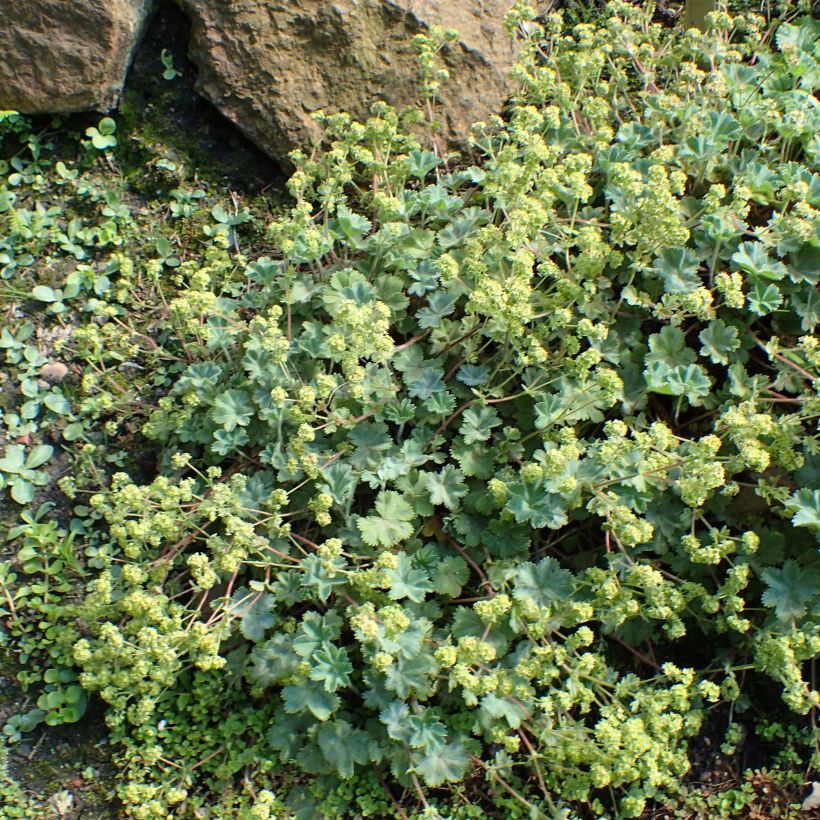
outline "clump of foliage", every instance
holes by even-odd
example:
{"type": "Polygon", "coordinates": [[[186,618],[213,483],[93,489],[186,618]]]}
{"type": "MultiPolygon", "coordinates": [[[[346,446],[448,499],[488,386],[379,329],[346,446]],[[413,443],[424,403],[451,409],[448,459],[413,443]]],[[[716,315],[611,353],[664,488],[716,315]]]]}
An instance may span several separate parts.
{"type": "MultiPolygon", "coordinates": [[[[121,752],[122,798],[129,816],[345,817],[350,816],[567,816],[581,803],[600,816],[638,817],[652,801],[675,800],[689,766],[688,745],[713,709],[728,707],[727,745],[738,740],[737,716],[757,705],[745,678],[767,679],[799,721],[820,705],[808,668],[820,649],[818,394],[820,297],[818,22],[796,15],[769,25],[756,14],[713,13],[706,32],[660,28],[645,9],[614,0],[600,21],[565,29],[559,13],[539,21],[522,5],[508,19],[524,43],[510,117],[476,125],[473,162],[429,148],[399,114],[380,104],[364,124],[342,115],[324,117],[328,147],[295,158],[291,209],[269,222],[266,240],[242,244],[254,216],[234,203],[202,214],[201,193],[172,190],[169,222],[199,236],[178,247],[167,240],[133,258],[105,222],[135,218],[114,192],[102,196],[102,217],[93,229],[38,204],[38,179],[55,174],[82,197],[83,176],[61,163],[45,166],[32,136],[0,191],[8,286],[51,306],[78,298],[69,311],[49,309],[79,380],[68,399],[35,399],[45,425],[27,425],[25,412],[6,415],[4,435],[43,443],[11,443],[0,466],[23,505],[34,499],[35,474],[60,442],[75,464],[59,486],[77,505],[68,530],[33,514],[16,531],[19,567],[4,566],[8,618],[45,612],[38,626],[21,625],[14,636],[25,656],[49,659],[41,708],[52,722],[71,720],[84,693],[99,692],[121,752]],[[156,475],[141,478],[122,452],[125,430],[143,434],[160,452],[156,475]],[[65,283],[33,281],[60,252],[82,259],[65,283]]],[[[2,336],[20,371],[43,366],[21,320],[2,336]]],[[[424,40],[425,89],[436,93],[435,40],[424,40]]],[[[115,129],[106,123],[85,150],[108,157],[115,129]]],[[[27,134],[25,119],[6,115],[6,134],[27,134]]]]}

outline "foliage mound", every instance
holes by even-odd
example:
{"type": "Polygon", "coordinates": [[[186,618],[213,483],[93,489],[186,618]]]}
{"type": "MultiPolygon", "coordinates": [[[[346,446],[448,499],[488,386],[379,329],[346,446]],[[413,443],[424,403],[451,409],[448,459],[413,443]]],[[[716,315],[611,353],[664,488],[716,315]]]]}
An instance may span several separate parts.
{"type": "MultiPolygon", "coordinates": [[[[26,681],[45,686],[31,721],[64,722],[79,718],[88,693],[100,693],[120,755],[124,809],[132,818],[202,817],[572,816],[582,803],[597,816],[638,817],[650,803],[675,800],[689,767],[688,746],[712,712],[729,748],[741,737],[740,715],[771,709],[771,691],[780,690],[799,727],[820,705],[808,668],[820,649],[818,417],[820,226],[818,23],[796,15],[770,24],[754,14],[713,13],[707,32],[661,29],[646,9],[615,1],[599,21],[565,28],[558,13],[538,22],[523,6],[510,13],[510,30],[523,40],[518,93],[506,119],[476,125],[473,161],[450,155],[386,105],[363,124],[342,115],[325,117],[327,148],[295,159],[291,206],[259,233],[260,217],[237,205],[203,208],[203,190],[177,178],[153,242],[120,191],[98,191],[89,180],[118,154],[115,120],[90,129],[76,159],[56,162],[23,118],[7,112],[2,123],[5,145],[21,145],[0,186],[2,293],[19,301],[0,339],[9,366],[0,471],[19,505],[39,503],[56,447],[65,450],[61,489],[76,505],[70,523],[31,508],[11,533],[18,556],[1,568],[9,642],[31,666],[26,681]],[[71,366],[67,377],[42,380],[51,350],[71,366]],[[158,465],[148,476],[132,455],[149,447],[158,465]],[[38,303],[43,325],[34,341],[30,312],[38,303]]],[[[439,40],[421,42],[425,93],[435,96],[439,40]]]]}

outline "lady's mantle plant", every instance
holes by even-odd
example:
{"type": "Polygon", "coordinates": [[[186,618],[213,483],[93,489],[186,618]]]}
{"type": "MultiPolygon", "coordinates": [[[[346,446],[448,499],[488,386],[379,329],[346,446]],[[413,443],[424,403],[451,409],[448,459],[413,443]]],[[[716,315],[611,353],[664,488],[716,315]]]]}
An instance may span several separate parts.
{"type": "MultiPolygon", "coordinates": [[[[750,707],[739,673],[754,670],[777,682],[789,707],[802,716],[820,705],[803,667],[820,652],[818,417],[820,225],[818,24],[806,16],[768,27],[754,14],[714,13],[707,32],[661,29],[650,11],[615,0],[599,23],[564,29],[559,13],[540,22],[522,5],[510,13],[510,29],[525,39],[509,118],[476,125],[473,164],[426,148],[394,111],[379,105],[365,124],[341,115],[324,117],[329,148],[295,158],[292,210],[271,223],[266,256],[236,254],[238,221],[218,220],[202,258],[187,258],[174,270],[178,287],[153,340],[112,327],[150,366],[178,374],[143,429],[164,451],[161,474],[147,484],[120,473],[88,505],[105,524],[101,560],[72,614],[85,626],[72,643],[81,685],[109,703],[108,724],[125,744],[123,798],[134,818],[181,816],[203,803],[207,777],[229,778],[263,758],[269,770],[292,770],[279,794],[299,816],[350,816],[338,783],[377,771],[382,795],[418,802],[427,817],[460,793],[477,803],[485,780],[513,816],[542,816],[578,801],[597,813],[630,817],[677,791],[688,768],[687,745],[716,703],[750,707]]],[[[80,360],[99,354],[109,325],[88,324],[67,343],[80,360]]],[[[139,264],[142,288],[158,288],[167,276],[157,261],[139,264]]],[[[106,380],[86,384],[93,412],[106,380]]],[[[249,817],[275,816],[271,795],[249,817]]]]}

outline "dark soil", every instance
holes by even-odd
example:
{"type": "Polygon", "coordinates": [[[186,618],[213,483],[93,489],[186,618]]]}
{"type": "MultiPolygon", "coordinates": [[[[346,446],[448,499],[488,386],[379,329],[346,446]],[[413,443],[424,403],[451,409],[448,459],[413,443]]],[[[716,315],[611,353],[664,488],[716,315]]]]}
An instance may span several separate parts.
{"type": "MultiPolygon", "coordinates": [[[[10,774],[22,789],[40,805],[52,808],[55,816],[70,820],[107,820],[121,816],[112,797],[116,774],[111,762],[106,730],[99,707],[92,707],[80,723],[58,727],[40,727],[10,749],[8,764],[10,774]]],[[[35,698],[21,691],[14,681],[12,664],[8,660],[0,670],[0,726],[12,715],[32,709],[35,698]]]]}

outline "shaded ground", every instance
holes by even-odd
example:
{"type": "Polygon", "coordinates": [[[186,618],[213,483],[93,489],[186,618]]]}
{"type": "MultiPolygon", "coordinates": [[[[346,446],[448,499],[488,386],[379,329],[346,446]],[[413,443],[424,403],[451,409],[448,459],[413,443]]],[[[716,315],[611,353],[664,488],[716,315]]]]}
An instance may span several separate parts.
{"type": "Polygon", "coordinates": [[[166,0],[160,3],[134,60],[117,117],[122,127],[127,128],[133,152],[131,174],[136,175],[143,171],[141,161],[161,153],[178,165],[187,178],[204,177],[250,196],[263,193],[281,195],[285,179],[278,166],[194,90],[197,68],[186,58],[191,25],[178,8],[166,0]],[[162,60],[163,53],[177,75],[172,81],[162,77],[166,67],[162,60]]]}
{"type": "MultiPolygon", "coordinates": [[[[9,773],[21,789],[49,814],[69,820],[104,820],[120,816],[111,797],[114,791],[115,772],[111,762],[105,727],[99,710],[92,708],[80,724],[57,727],[41,726],[20,742],[9,747],[8,765],[9,773]]],[[[11,716],[32,708],[35,698],[23,692],[14,682],[14,668],[7,658],[0,670],[0,726],[11,716]]]]}

